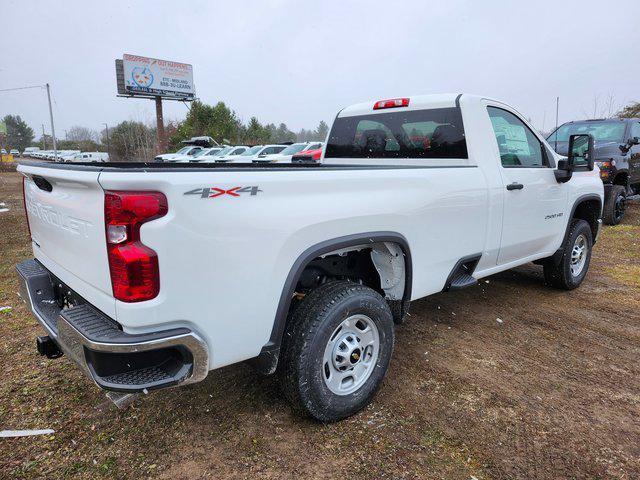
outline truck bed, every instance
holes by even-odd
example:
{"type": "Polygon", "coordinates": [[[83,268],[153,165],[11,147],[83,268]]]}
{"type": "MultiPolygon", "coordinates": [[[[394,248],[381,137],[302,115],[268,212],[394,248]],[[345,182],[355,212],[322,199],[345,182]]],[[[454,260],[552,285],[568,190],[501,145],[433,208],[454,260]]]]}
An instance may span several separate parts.
{"type": "Polygon", "coordinates": [[[487,190],[485,177],[476,165],[429,165],[279,164],[57,163],[24,161],[18,168],[27,178],[25,188],[35,258],[51,273],[96,308],[120,324],[126,334],[134,334],[179,327],[197,329],[212,351],[210,368],[216,368],[257,356],[268,342],[285,282],[297,258],[308,249],[325,241],[356,234],[376,232],[398,232],[416,252],[413,258],[417,265],[430,265],[430,269],[418,268],[412,282],[412,297],[420,297],[440,290],[459,257],[484,251],[487,223],[487,190]],[[133,304],[115,300],[112,289],[105,232],[105,196],[107,192],[160,192],[166,196],[169,212],[161,218],[144,223],[140,229],[141,242],[157,254],[160,276],[159,294],[151,300],[133,304]],[[439,252],[435,261],[430,259],[431,252],[439,252]],[[421,227],[428,225],[428,236],[421,227]],[[455,211],[456,222],[449,221],[455,211]]]}
{"type": "MultiPolygon", "coordinates": [[[[147,162],[106,162],[102,163],[88,162],[58,163],[58,162],[25,160],[17,162],[21,165],[37,167],[70,170],[102,172],[115,171],[121,172],[126,171],[138,172],[151,171],[157,172],[180,171],[199,171],[222,170],[227,172],[258,171],[270,170],[277,171],[295,171],[313,169],[325,171],[330,170],[372,170],[430,168],[442,168],[444,167],[427,165],[422,166],[412,165],[393,165],[333,164],[309,163],[267,163],[263,162],[257,163],[181,163],[147,162]]],[[[467,166],[448,166],[445,168],[464,168],[467,166]]]]}

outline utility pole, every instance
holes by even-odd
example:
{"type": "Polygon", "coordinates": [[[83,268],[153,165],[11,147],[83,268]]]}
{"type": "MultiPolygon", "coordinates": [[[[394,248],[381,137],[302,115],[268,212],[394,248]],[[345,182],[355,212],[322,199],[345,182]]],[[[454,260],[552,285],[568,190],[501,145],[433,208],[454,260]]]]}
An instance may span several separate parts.
{"type": "Polygon", "coordinates": [[[159,153],[165,153],[167,147],[166,142],[166,138],[164,126],[162,106],[162,99],[160,96],[156,96],[155,99],[156,112],[157,122],[157,140],[159,153]]]}
{"type": "Polygon", "coordinates": [[[46,145],[45,128],[43,123],[42,126],[42,134],[43,150],[46,150],[46,145]]]}
{"type": "Polygon", "coordinates": [[[53,116],[52,107],[51,103],[50,88],[49,84],[47,82],[46,86],[49,108],[51,126],[52,134],[52,138],[54,153],[54,157],[56,161],[58,160],[57,155],[57,148],[53,116]]]}
{"type": "Polygon", "coordinates": [[[110,158],[110,147],[109,132],[107,123],[103,123],[104,127],[105,125],[106,132],[107,150],[107,152],[110,158]]]}
{"type": "Polygon", "coordinates": [[[557,150],[557,137],[558,137],[557,133],[559,114],[559,95],[556,99],[556,122],[554,136],[555,134],[555,141],[554,150],[558,151],[557,150]]]}

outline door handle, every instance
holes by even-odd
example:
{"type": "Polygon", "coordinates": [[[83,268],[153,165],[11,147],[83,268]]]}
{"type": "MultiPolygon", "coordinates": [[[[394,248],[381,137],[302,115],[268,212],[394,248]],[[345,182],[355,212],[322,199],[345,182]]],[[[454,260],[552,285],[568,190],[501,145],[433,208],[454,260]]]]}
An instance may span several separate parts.
{"type": "Polygon", "coordinates": [[[524,187],[524,185],[520,183],[514,182],[510,184],[509,184],[506,186],[507,190],[511,191],[512,190],[522,190],[524,187]]]}

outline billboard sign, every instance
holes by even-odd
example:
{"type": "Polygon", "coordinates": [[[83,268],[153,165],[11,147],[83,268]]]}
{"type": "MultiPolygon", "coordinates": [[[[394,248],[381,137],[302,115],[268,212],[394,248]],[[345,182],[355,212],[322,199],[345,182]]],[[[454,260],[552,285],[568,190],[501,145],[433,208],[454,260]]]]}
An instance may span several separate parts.
{"type": "Polygon", "coordinates": [[[124,86],[127,95],[149,97],[157,96],[187,100],[195,98],[195,88],[193,82],[193,66],[188,64],[151,58],[128,54],[124,54],[122,62],[123,66],[124,86]]]}

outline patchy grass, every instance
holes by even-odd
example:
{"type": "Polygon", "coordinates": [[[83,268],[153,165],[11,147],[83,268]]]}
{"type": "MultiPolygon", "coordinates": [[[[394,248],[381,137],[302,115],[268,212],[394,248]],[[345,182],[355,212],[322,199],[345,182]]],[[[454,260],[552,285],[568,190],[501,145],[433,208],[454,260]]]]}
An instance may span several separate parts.
{"type": "Polygon", "coordinates": [[[430,478],[434,479],[537,478],[640,478],[640,415],[638,347],[640,343],[640,294],[633,277],[638,273],[640,205],[632,204],[624,225],[605,228],[594,252],[592,268],[583,287],[569,293],[544,288],[540,267],[528,266],[497,275],[472,288],[414,302],[410,319],[397,330],[397,342],[390,372],[373,404],[360,414],[337,424],[323,425],[295,415],[280,394],[274,379],[261,377],[242,364],[214,371],[201,384],[150,394],[125,411],[115,410],[99,391],[64,357],[52,362],[36,355],[33,339],[42,332],[18,298],[14,264],[31,256],[22,208],[20,177],[11,171],[0,173],[0,200],[9,204],[10,212],[0,214],[0,305],[10,305],[13,310],[0,316],[0,429],[54,428],[54,435],[0,440],[0,478],[354,478],[430,478]]]}

